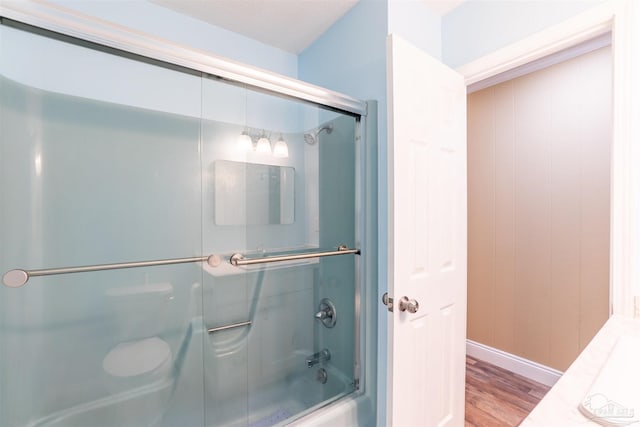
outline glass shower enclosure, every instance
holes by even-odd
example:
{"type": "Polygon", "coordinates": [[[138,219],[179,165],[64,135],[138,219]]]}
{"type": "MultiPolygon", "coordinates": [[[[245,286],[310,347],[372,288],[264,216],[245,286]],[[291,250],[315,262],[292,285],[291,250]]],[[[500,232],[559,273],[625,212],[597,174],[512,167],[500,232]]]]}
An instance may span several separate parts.
{"type": "Polygon", "coordinates": [[[361,115],[287,97],[204,73],[54,34],[3,18],[0,27],[0,270],[0,426],[281,426],[361,389],[359,300],[364,289],[361,278],[361,115]]]}

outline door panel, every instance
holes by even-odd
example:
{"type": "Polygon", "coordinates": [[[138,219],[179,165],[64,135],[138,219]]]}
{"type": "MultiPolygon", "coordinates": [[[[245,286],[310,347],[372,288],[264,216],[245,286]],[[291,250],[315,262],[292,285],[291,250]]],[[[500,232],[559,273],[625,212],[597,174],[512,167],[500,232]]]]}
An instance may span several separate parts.
{"type": "Polygon", "coordinates": [[[390,164],[391,234],[389,292],[394,298],[394,311],[389,317],[390,342],[389,397],[388,424],[395,426],[447,426],[462,425],[464,420],[465,327],[466,311],[466,155],[465,114],[466,90],[462,77],[425,53],[393,35],[389,38],[388,50],[390,118],[389,149],[390,164]],[[401,310],[400,301],[403,296],[420,304],[417,311],[401,310]]]}

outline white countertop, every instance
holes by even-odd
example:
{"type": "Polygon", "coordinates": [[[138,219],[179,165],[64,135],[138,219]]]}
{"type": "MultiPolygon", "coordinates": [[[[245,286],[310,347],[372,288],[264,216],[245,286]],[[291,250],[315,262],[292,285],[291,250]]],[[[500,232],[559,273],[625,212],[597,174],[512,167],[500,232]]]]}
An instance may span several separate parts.
{"type": "MultiPolygon", "coordinates": [[[[601,425],[588,419],[579,411],[578,407],[586,396],[595,380],[608,359],[620,337],[640,337],[640,320],[628,319],[618,316],[612,316],[538,405],[520,425],[524,427],[552,427],[593,426],[601,425]]],[[[635,411],[635,421],[640,415],[640,408],[629,408],[635,411]]],[[[633,392],[640,394],[640,383],[633,392]]],[[[633,422],[632,426],[640,426],[640,422],[633,422]]],[[[621,365],[620,369],[625,370],[621,365]]]]}

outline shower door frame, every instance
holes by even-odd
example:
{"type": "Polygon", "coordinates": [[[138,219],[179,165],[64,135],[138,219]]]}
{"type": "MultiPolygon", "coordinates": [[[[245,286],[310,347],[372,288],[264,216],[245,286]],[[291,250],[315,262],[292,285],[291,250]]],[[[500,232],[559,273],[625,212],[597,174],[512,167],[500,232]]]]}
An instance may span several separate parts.
{"type": "MultiPolygon", "coordinates": [[[[371,278],[367,263],[377,260],[377,251],[369,251],[365,248],[377,248],[377,239],[367,236],[377,229],[377,214],[368,210],[376,207],[371,203],[375,198],[374,184],[370,184],[375,167],[368,168],[366,163],[376,156],[367,147],[366,136],[370,135],[374,144],[377,104],[373,101],[366,102],[328,89],[265,70],[236,62],[202,51],[130,30],[54,4],[27,2],[0,4],[0,20],[2,24],[17,25],[49,37],[56,37],[92,48],[99,48],[118,55],[131,56],[136,59],[185,72],[195,72],[204,77],[215,76],[229,83],[277,96],[307,103],[352,116],[356,120],[355,139],[356,161],[354,166],[356,195],[355,206],[355,246],[363,251],[355,260],[354,375],[354,397],[368,394],[375,385],[375,354],[366,365],[363,349],[371,348],[375,331],[366,331],[365,323],[375,324],[375,303],[371,295],[365,293],[365,285],[371,278]],[[367,121],[367,113],[371,108],[373,119],[367,121]],[[365,391],[363,378],[369,386],[365,391]]],[[[335,402],[331,400],[324,405],[330,405],[335,402]]],[[[304,421],[304,417],[296,421],[304,421]]]]}
{"type": "Polygon", "coordinates": [[[53,4],[27,1],[0,5],[0,16],[21,23],[108,48],[171,65],[219,77],[228,81],[271,93],[331,108],[337,111],[363,117],[367,115],[367,107],[366,102],[340,93],[255,67],[225,59],[207,52],[191,48],[127,29],[53,4]]]}

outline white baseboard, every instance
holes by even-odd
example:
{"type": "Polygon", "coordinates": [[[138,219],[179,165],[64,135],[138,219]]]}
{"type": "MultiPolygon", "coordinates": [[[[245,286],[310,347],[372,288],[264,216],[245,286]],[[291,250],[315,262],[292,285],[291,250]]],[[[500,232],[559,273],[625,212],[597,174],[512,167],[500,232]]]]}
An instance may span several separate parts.
{"type": "Polygon", "coordinates": [[[563,373],[557,370],[503,351],[467,339],[466,349],[467,355],[488,363],[492,364],[548,386],[553,386],[563,373]]]}

